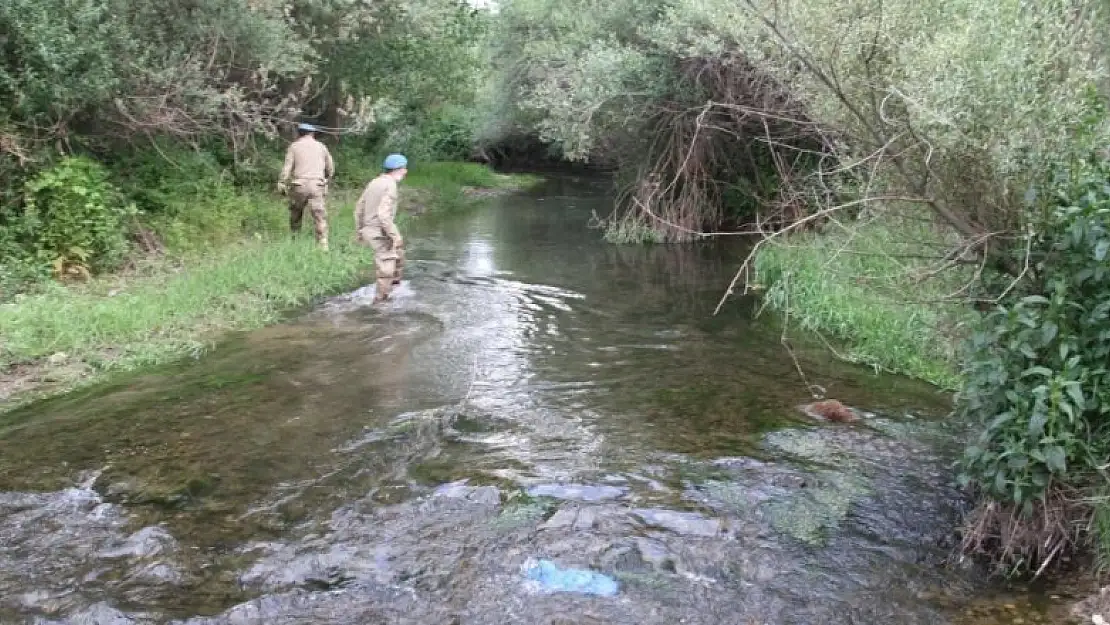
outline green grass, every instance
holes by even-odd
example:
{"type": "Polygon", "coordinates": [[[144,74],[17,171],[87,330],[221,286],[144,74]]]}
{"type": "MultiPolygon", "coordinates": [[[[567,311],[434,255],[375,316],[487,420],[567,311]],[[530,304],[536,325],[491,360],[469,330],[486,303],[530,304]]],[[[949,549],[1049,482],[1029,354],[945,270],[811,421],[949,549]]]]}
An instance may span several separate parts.
{"type": "MultiPolygon", "coordinates": [[[[32,367],[38,380],[21,386],[0,408],[25,399],[47,388],[54,393],[114,371],[132,370],[204,352],[229,331],[253,329],[277,322],[288,312],[318,299],[371,280],[373,253],[353,242],[353,206],[361,188],[334,191],[329,198],[330,253],[321,252],[314,244],[309,216],[298,239],[288,235],[286,203],[277,195],[258,191],[225,193],[215,203],[211,197],[200,198],[172,220],[154,220],[153,226],[167,240],[168,255],[141,260],[134,269],[69,287],[51,283],[33,294],[18,296],[0,305],[0,385],[4,373],[32,367]]],[[[415,168],[402,186],[402,202],[426,202],[430,212],[457,208],[465,203],[464,187],[483,189],[510,189],[534,179],[499,175],[479,165],[462,163],[429,163],[415,168]]]]}
{"type": "Polygon", "coordinates": [[[936,263],[923,257],[939,257],[940,234],[909,221],[893,225],[865,224],[850,232],[844,228],[820,235],[807,233],[765,245],[755,261],[755,281],[766,290],[764,302],[771,308],[787,314],[788,326],[821,335],[842,358],[883,370],[922,379],[946,389],[956,389],[960,381],[957,372],[957,346],[961,336],[961,322],[969,314],[959,305],[941,300],[962,286],[962,271],[946,272],[925,280],[921,277],[936,263]]]}

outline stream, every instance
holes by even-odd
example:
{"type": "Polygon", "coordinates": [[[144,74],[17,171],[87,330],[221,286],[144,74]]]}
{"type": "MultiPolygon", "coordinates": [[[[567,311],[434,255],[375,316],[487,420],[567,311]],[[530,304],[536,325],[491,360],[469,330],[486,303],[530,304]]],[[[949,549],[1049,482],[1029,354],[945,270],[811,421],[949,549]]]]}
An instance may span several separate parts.
{"type": "Polygon", "coordinates": [[[372,286],[330,299],[280,325],[232,337],[203,358],[132,375],[0,416],[0,622],[85,625],[174,624],[669,625],[969,624],[1048,622],[1049,597],[1005,589],[953,555],[954,528],[965,505],[950,481],[963,433],[944,422],[951,400],[929,386],[836,361],[824,349],[793,336],[798,367],[780,343],[782,329],[772,315],[757,315],[758,300],[736,297],[716,316],[711,314],[747,249],[736,239],[685,246],[608,245],[588,223],[609,208],[606,183],[561,175],[534,191],[485,200],[486,206],[457,215],[421,219],[409,240],[407,279],[387,306],[371,308],[372,286]],[[548,592],[522,572],[538,559],[603,573],[619,585],[614,596],[548,592]],[[796,408],[810,399],[797,368],[829,395],[864,412],[857,424],[817,423],[796,408]]]}

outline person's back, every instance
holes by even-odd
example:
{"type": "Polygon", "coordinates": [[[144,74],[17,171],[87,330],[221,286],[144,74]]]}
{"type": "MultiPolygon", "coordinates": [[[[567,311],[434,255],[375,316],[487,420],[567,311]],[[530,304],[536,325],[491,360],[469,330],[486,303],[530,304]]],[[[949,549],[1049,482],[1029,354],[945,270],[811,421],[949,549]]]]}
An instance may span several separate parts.
{"type": "Polygon", "coordinates": [[[396,230],[395,221],[398,191],[398,186],[396,181],[393,177],[386,174],[381,174],[372,180],[366,187],[356,204],[355,211],[356,233],[360,241],[368,242],[376,236],[383,236],[390,237],[396,230]]]}
{"type": "Polygon", "coordinates": [[[332,159],[326,145],[316,139],[309,133],[292,142],[287,150],[286,165],[287,170],[284,172],[283,179],[288,177],[295,181],[326,181],[332,176],[332,159]]]}

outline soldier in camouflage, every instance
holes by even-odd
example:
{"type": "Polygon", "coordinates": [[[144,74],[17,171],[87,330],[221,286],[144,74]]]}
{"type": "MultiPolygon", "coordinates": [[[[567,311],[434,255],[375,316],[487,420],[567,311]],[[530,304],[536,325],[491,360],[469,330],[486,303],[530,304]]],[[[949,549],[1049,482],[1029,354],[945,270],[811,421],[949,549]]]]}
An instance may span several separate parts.
{"type": "Polygon", "coordinates": [[[403,239],[395,223],[398,198],[398,183],[407,175],[407,159],[399,154],[392,154],[385,159],[383,166],[384,172],[368,184],[356,204],[354,212],[357,242],[372,247],[375,256],[376,288],[374,303],[379,303],[388,299],[394,286],[400,283],[404,262],[404,246],[403,239]]]}
{"type": "Polygon", "coordinates": [[[294,233],[299,232],[304,211],[308,207],[314,223],[315,237],[318,244],[324,251],[328,251],[328,226],[325,199],[327,194],[328,184],[334,175],[334,164],[327,147],[316,139],[316,127],[306,124],[299,124],[298,129],[299,138],[288,147],[278,184],[279,191],[289,194],[290,228],[294,233]],[[293,188],[287,187],[291,179],[293,188]]]}

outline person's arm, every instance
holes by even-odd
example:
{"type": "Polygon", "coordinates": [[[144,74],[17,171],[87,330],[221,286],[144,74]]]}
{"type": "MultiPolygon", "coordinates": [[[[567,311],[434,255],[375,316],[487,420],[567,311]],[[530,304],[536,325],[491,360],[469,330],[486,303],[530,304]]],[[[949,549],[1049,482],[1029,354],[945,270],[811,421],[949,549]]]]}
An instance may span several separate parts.
{"type": "Polygon", "coordinates": [[[360,195],[354,207],[354,213],[356,229],[356,234],[361,235],[361,231],[367,227],[366,218],[366,203],[369,187],[368,185],[360,195]]]}
{"type": "Polygon", "coordinates": [[[294,162],[294,159],[292,145],[287,148],[283,167],[279,176],[278,185],[278,190],[284,193],[286,189],[286,183],[291,175],[294,162]]]}
{"type": "Polygon", "coordinates": [[[394,217],[396,213],[397,201],[398,193],[395,185],[383,195],[378,207],[377,215],[386,233],[397,247],[403,244],[403,240],[399,231],[394,222],[394,217]]]}
{"type": "Polygon", "coordinates": [[[333,178],[335,173],[334,168],[334,162],[329,150],[326,146],[324,146],[325,162],[325,181],[330,182],[333,178]]]}

